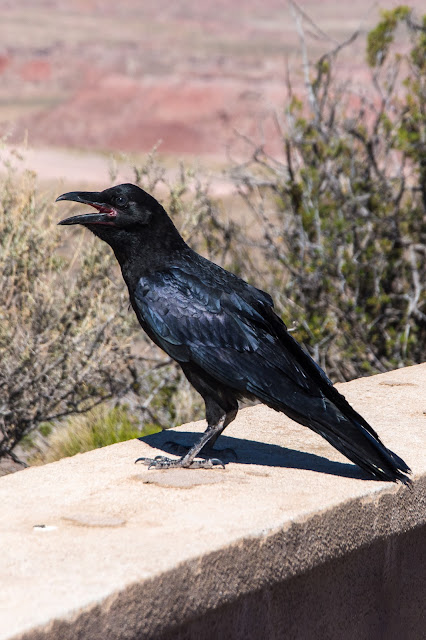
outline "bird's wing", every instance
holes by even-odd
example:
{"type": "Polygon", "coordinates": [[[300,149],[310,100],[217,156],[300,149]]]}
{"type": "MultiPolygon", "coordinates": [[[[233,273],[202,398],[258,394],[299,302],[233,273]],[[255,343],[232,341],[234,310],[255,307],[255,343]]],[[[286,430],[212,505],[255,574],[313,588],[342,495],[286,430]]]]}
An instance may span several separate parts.
{"type": "Polygon", "coordinates": [[[207,283],[194,274],[175,267],[165,271],[140,279],[134,296],[138,314],[149,327],[149,333],[154,334],[158,344],[175,359],[182,362],[194,362],[219,381],[243,392],[254,394],[267,401],[281,396],[284,380],[310,395],[321,396],[318,386],[278,336],[267,316],[272,314],[280,324],[282,331],[287,335],[285,327],[272,311],[272,299],[265,293],[239,280],[207,283]]]}
{"type": "Polygon", "coordinates": [[[269,296],[229,274],[215,278],[206,270],[202,276],[174,267],[166,271],[140,280],[135,293],[134,304],[141,323],[160,346],[177,361],[195,363],[219,382],[239,392],[240,396],[253,395],[276,410],[283,411],[292,418],[319,433],[347,457],[376,477],[382,479],[409,482],[405,474],[410,470],[403,460],[384,446],[376,433],[366,420],[355,411],[331,383],[325,374],[290,335],[279,318],[274,314],[269,296]]]}

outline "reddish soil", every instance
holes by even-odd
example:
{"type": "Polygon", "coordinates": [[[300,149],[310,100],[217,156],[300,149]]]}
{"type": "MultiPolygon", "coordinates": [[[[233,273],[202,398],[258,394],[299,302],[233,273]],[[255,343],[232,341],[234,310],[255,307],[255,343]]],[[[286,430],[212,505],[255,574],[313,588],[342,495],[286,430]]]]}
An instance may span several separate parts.
{"type": "Polygon", "coordinates": [[[45,60],[34,59],[26,62],[22,65],[20,69],[20,73],[21,77],[24,82],[39,83],[49,80],[51,75],[51,65],[49,61],[45,60]]]}
{"type": "MultiPolygon", "coordinates": [[[[256,86],[250,91],[243,88],[241,84],[214,80],[178,80],[174,76],[154,81],[137,80],[118,74],[105,75],[94,83],[82,86],[66,102],[33,115],[24,121],[30,130],[30,143],[44,144],[95,149],[116,149],[134,152],[148,150],[161,141],[161,150],[171,153],[221,153],[235,136],[234,130],[238,129],[249,135],[254,135],[257,122],[268,118],[273,109],[272,104],[283,104],[284,91],[281,85],[256,86]]],[[[267,129],[270,139],[272,119],[268,119],[267,129]]]]}
{"type": "MultiPolygon", "coordinates": [[[[67,147],[91,150],[148,151],[161,140],[161,151],[174,154],[184,153],[225,155],[227,146],[235,141],[235,130],[267,143],[270,149],[277,149],[277,136],[271,113],[280,111],[285,103],[285,59],[293,66],[292,80],[296,87],[304,84],[300,69],[298,36],[290,8],[280,0],[241,0],[231,3],[220,0],[204,3],[188,0],[178,3],[171,0],[123,0],[119,3],[111,1],[77,0],[62,3],[57,0],[23,0],[18,4],[0,0],[0,132],[9,133],[11,141],[18,141],[27,135],[30,145],[67,147]]],[[[366,30],[377,22],[378,14],[369,3],[340,3],[335,0],[307,0],[302,6],[321,31],[304,22],[312,60],[342,41],[359,27],[364,34],[342,56],[343,74],[361,82],[366,72],[363,63],[366,30]]],[[[422,7],[420,0],[412,0],[411,5],[422,7]]],[[[399,3],[389,0],[388,7],[399,3]]]]}

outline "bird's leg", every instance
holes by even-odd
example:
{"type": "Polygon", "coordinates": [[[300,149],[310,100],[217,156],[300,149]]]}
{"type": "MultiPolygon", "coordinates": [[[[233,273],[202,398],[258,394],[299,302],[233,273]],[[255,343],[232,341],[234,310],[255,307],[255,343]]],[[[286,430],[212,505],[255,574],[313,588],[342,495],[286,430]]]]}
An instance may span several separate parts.
{"type": "MultiPolygon", "coordinates": [[[[235,450],[229,447],[218,449],[214,448],[209,441],[201,450],[198,455],[204,458],[214,458],[218,457],[225,462],[239,460],[235,450]]],[[[184,456],[191,450],[191,447],[172,441],[168,441],[164,443],[164,447],[167,448],[167,451],[175,455],[184,456]]]]}
{"type": "Polygon", "coordinates": [[[227,417],[225,416],[215,425],[209,425],[199,441],[192,446],[187,453],[177,460],[173,460],[163,456],[158,456],[154,459],[146,458],[138,458],[135,462],[141,461],[150,468],[160,469],[171,468],[212,468],[215,466],[220,466],[224,467],[223,463],[218,459],[212,458],[201,460],[194,460],[206,443],[214,436],[217,431],[222,431],[224,427],[223,423],[227,417]]]}
{"type": "MultiPolygon", "coordinates": [[[[222,428],[217,430],[203,447],[199,453],[200,456],[210,458],[215,458],[218,456],[229,461],[239,459],[233,448],[217,449],[219,450],[214,449],[214,445],[226,426],[232,421],[228,419],[222,428]]],[[[165,444],[171,453],[184,457],[192,448],[173,441],[167,441],[165,444]]],[[[237,411],[236,409],[235,414],[236,416],[237,411]]]]}
{"type": "Polygon", "coordinates": [[[234,419],[236,412],[234,410],[222,416],[215,424],[209,424],[199,441],[192,446],[187,453],[177,460],[172,460],[166,457],[158,456],[154,459],[146,458],[138,458],[135,462],[141,461],[150,468],[160,469],[173,468],[200,468],[209,469],[219,465],[225,468],[223,462],[217,458],[209,458],[201,460],[194,460],[201,451],[212,439],[216,440],[225,427],[234,419]]]}
{"type": "MultiPolygon", "coordinates": [[[[234,460],[239,459],[236,453],[233,448],[228,448],[219,450],[215,450],[214,446],[217,440],[223,431],[235,418],[238,412],[238,404],[235,402],[235,406],[227,411],[225,420],[221,429],[217,430],[209,440],[204,446],[200,452],[201,455],[208,457],[214,457],[219,454],[221,457],[224,456],[229,459],[230,458],[234,460]]],[[[207,411],[207,415],[209,415],[211,411],[207,411]]]]}

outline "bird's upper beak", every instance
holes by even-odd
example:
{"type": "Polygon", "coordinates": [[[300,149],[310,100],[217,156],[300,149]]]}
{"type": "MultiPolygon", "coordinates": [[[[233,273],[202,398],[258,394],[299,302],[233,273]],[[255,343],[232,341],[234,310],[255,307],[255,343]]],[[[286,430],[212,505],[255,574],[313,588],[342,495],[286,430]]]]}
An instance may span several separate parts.
{"type": "Polygon", "coordinates": [[[59,225],[90,224],[100,224],[104,225],[115,226],[114,221],[117,215],[117,211],[109,205],[102,202],[102,194],[99,192],[69,192],[59,196],[55,201],[71,201],[89,205],[97,210],[97,213],[89,213],[70,217],[63,220],[58,223],[59,225]]]}

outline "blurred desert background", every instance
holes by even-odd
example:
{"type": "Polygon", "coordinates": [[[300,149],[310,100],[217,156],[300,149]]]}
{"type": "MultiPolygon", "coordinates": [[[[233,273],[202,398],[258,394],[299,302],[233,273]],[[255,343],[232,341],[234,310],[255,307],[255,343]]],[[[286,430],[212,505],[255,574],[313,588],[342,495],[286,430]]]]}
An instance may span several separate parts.
{"type": "MultiPolygon", "coordinates": [[[[3,161],[15,161],[19,150],[19,166],[35,170],[42,181],[69,183],[76,188],[88,183],[106,187],[110,180],[111,161],[117,181],[131,179],[130,165],[157,145],[164,162],[172,171],[179,159],[196,160],[218,177],[231,158],[244,157],[244,136],[263,144],[273,153],[281,153],[273,116],[283,108],[287,97],[286,78],[288,68],[295,91],[303,85],[300,42],[291,5],[283,0],[249,0],[245,2],[148,0],[97,1],[91,0],[21,0],[17,2],[2,0],[0,4],[0,133],[5,139],[0,151],[3,161]]],[[[313,61],[360,29],[361,37],[340,54],[338,72],[361,85],[368,68],[365,64],[365,34],[379,19],[379,4],[363,1],[355,3],[332,0],[308,0],[297,6],[310,17],[304,23],[309,57],[313,61]]],[[[422,2],[415,0],[410,5],[421,10],[422,2]]],[[[399,4],[388,0],[385,6],[389,9],[399,4]]]]}

